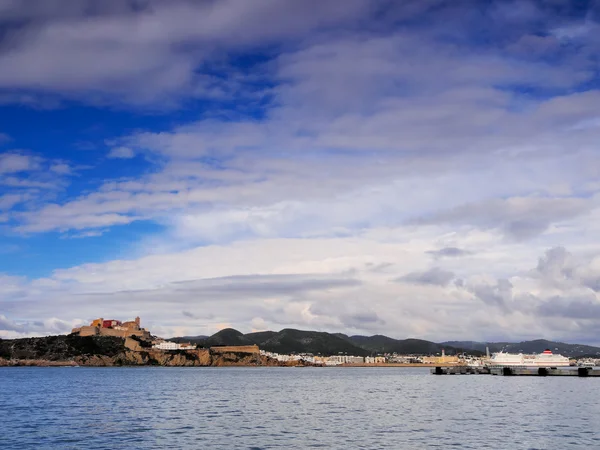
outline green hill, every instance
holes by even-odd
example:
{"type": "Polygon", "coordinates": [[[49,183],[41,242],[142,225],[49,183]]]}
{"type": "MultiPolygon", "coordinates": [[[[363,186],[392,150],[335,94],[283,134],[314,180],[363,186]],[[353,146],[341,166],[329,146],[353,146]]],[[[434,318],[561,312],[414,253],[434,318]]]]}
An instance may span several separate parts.
{"type": "Polygon", "coordinates": [[[348,341],[332,334],[324,332],[307,331],[292,329],[284,329],[263,341],[258,343],[259,347],[265,350],[280,353],[309,353],[325,355],[330,355],[345,354],[359,356],[368,356],[371,352],[359,347],[348,341]]]}
{"type": "Polygon", "coordinates": [[[251,340],[258,345],[266,341],[279,333],[272,331],[264,331],[262,332],[257,332],[249,333],[245,334],[246,337],[251,340]]]}
{"type": "Polygon", "coordinates": [[[548,348],[567,357],[578,357],[583,355],[600,356],[600,348],[586,345],[570,344],[544,340],[523,341],[518,343],[500,342],[450,341],[439,343],[418,339],[394,339],[383,335],[365,336],[357,335],[351,336],[341,333],[331,333],[290,329],[284,329],[278,332],[267,331],[244,334],[234,329],[227,328],[209,337],[203,336],[182,337],[169,339],[178,342],[192,342],[207,347],[229,345],[258,345],[261,349],[284,354],[295,353],[309,353],[325,355],[345,354],[359,356],[364,356],[387,353],[432,355],[439,354],[444,350],[448,356],[464,352],[473,355],[484,355],[487,346],[493,352],[502,351],[517,353],[539,353],[548,348]]]}
{"type": "Polygon", "coordinates": [[[240,332],[234,329],[230,328],[226,328],[218,332],[206,339],[203,343],[204,347],[223,346],[240,346],[251,345],[256,344],[252,340],[240,332]]]}

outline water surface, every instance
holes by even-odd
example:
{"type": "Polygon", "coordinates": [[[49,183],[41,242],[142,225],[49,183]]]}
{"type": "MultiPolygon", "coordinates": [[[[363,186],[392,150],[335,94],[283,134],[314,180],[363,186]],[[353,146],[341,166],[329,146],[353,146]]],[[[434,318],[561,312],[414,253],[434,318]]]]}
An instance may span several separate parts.
{"type": "Polygon", "coordinates": [[[147,449],[259,449],[282,448],[293,449],[324,448],[328,449],[509,448],[537,449],[600,448],[600,379],[552,377],[434,376],[421,368],[80,368],[0,368],[0,416],[2,420],[0,449],[109,449],[124,448],[147,449]]]}

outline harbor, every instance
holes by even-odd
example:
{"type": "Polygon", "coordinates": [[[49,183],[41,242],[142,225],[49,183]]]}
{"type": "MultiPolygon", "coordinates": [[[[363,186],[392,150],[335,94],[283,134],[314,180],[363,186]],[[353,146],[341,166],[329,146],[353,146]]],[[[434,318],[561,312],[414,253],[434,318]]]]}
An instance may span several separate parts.
{"type": "Polygon", "coordinates": [[[436,375],[485,375],[508,376],[565,376],[588,377],[600,377],[600,367],[522,367],[509,366],[499,367],[488,367],[482,366],[478,367],[460,366],[438,366],[430,369],[431,374],[436,375]]]}
{"type": "Polygon", "coordinates": [[[488,349],[486,349],[486,359],[482,362],[477,360],[477,364],[450,365],[444,366],[440,364],[430,370],[431,374],[438,375],[485,375],[508,376],[566,376],[589,377],[600,377],[600,366],[594,365],[582,365],[576,366],[567,358],[558,354],[554,354],[551,350],[547,349],[538,354],[532,354],[496,352],[490,358],[488,349]]]}

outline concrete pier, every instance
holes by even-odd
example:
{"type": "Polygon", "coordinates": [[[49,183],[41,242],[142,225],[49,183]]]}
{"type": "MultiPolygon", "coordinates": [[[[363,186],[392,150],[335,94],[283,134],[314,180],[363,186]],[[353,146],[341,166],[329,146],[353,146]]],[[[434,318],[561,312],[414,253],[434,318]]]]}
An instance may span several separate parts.
{"type": "Polygon", "coordinates": [[[589,377],[600,377],[600,367],[560,367],[556,368],[536,367],[520,367],[516,366],[494,367],[479,367],[457,366],[438,366],[430,370],[431,374],[438,375],[471,375],[469,374],[484,375],[511,376],[566,376],[589,377]]]}
{"type": "Polygon", "coordinates": [[[490,374],[490,370],[486,367],[454,366],[438,366],[430,369],[431,374],[438,375],[453,375],[490,374]]]}
{"type": "Polygon", "coordinates": [[[492,375],[511,376],[567,376],[590,377],[600,377],[600,368],[582,367],[561,367],[557,368],[533,367],[497,367],[490,369],[492,375]]]}

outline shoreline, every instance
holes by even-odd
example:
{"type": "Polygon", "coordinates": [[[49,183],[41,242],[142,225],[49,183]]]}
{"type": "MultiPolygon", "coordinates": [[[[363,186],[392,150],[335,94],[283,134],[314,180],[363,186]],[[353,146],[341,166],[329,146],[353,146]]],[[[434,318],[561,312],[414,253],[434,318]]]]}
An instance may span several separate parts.
{"type": "MultiPolygon", "coordinates": [[[[358,363],[356,364],[343,364],[335,366],[323,366],[326,367],[430,367],[428,368],[439,366],[438,364],[422,363],[375,363],[371,364],[363,363],[358,363]]],[[[461,365],[455,364],[444,364],[444,366],[459,366],[461,365]]]]}
{"type": "Polygon", "coordinates": [[[245,364],[201,365],[167,365],[145,364],[128,364],[114,365],[92,364],[79,364],[75,361],[70,360],[62,361],[36,360],[29,359],[19,360],[8,360],[0,358],[0,368],[7,367],[254,367],[293,367],[340,368],[388,368],[392,367],[401,368],[409,368],[413,367],[428,368],[436,367],[436,364],[414,363],[384,363],[368,364],[364,363],[352,364],[328,365],[308,364],[304,365],[290,364],[283,364],[279,365],[273,364],[245,364]]]}

